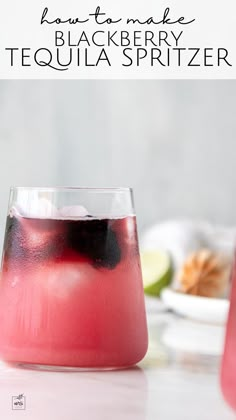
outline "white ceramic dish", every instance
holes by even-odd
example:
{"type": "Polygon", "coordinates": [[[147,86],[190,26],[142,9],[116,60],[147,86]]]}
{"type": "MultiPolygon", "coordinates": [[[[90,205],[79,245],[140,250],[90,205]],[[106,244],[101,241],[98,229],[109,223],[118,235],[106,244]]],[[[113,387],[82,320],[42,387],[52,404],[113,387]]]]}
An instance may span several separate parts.
{"type": "Polygon", "coordinates": [[[161,294],[161,298],[167,307],[172,310],[179,314],[195,320],[212,324],[226,324],[227,318],[229,307],[229,301],[226,299],[221,299],[202,297],[189,295],[177,292],[170,288],[164,288],[161,294]]]}

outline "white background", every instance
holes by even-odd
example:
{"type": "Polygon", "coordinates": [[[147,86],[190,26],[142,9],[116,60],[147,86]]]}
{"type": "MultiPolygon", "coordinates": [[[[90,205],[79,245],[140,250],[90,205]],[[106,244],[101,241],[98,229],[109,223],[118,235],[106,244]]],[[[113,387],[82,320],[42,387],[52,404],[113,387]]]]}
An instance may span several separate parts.
{"type": "MultiPolygon", "coordinates": [[[[236,32],[236,21],[235,0],[226,0],[222,2],[213,0],[193,2],[186,0],[167,0],[138,2],[123,0],[116,2],[91,0],[87,2],[79,2],[75,0],[69,0],[65,2],[60,2],[53,0],[32,2],[31,0],[24,0],[20,2],[15,0],[2,4],[1,11],[0,40],[0,78],[20,78],[24,79],[35,78],[70,78],[85,79],[132,78],[136,79],[145,78],[183,78],[210,78],[236,78],[236,50],[235,46],[236,32]],[[229,52],[229,58],[234,66],[210,67],[165,67],[157,66],[151,67],[148,59],[142,62],[141,67],[122,67],[122,56],[121,49],[113,48],[109,52],[112,64],[111,68],[105,64],[96,67],[73,66],[67,71],[61,72],[53,70],[47,67],[40,67],[34,64],[33,59],[29,59],[32,65],[31,67],[24,67],[18,66],[10,67],[9,52],[4,51],[6,47],[32,47],[32,54],[36,49],[44,47],[53,48],[55,30],[72,30],[75,35],[85,29],[89,33],[102,28],[91,22],[85,25],[56,25],[40,25],[41,16],[44,8],[48,6],[51,19],[58,17],[65,19],[69,17],[85,17],[96,9],[98,5],[107,12],[107,16],[124,18],[131,17],[147,18],[151,16],[160,20],[166,7],[170,7],[170,18],[175,19],[183,16],[188,20],[195,18],[197,20],[193,24],[185,26],[171,25],[171,28],[166,25],[143,25],[141,30],[174,30],[179,31],[179,27],[184,30],[183,40],[180,46],[185,47],[202,47],[227,48],[229,52]]],[[[112,29],[122,30],[133,29],[123,24],[113,25],[112,29]]],[[[97,60],[97,50],[90,48],[91,57],[97,60]]],[[[111,24],[109,28],[104,26],[102,30],[111,29],[111,24]]],[[[140,31],[140,26],[136,25],[135,29],[140,31]]]]}

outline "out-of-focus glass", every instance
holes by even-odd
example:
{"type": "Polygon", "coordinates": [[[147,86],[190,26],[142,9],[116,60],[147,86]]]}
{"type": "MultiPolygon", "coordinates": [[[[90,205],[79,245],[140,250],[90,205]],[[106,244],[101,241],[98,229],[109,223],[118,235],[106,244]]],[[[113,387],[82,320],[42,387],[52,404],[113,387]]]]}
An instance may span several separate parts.
{"type": "Polygon", "coordinates": [[[232,272],[231,278],[232,284],[230,306],[226,334],[225,346],[221,370],[221,385],[224,396],[226,400],[236,412],[236,258],[232,272]]]}

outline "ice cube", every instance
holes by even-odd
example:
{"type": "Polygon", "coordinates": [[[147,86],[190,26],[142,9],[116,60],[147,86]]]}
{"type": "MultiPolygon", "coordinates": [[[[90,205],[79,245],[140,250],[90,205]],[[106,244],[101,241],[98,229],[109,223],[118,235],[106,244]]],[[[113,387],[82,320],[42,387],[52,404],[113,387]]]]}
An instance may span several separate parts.
{"type": "Polygon", "coordinates": [[[16,216],[20,216],[30,218],[45,218],[52,219],[58,218],[59,214],[58,210],[53,204],[50,200],[44,197],[40,197],[32,192],[30,195],[24,191],[22,191],[19,195],[17,200],[17,204],[11,209],[9,213],[11,217],[15,215],[16,216]]]}
{"type": "Polygon", "coordinates": [[[76,206],[66,206],[59,209],[59,213],[62,218],[79,218],[88,216],[89,214],[87,210],[84,206],[78,205],[76,206]]]}
{"type": "Polygon", "coordinates": [[[24,221],[23,225],[24,229],[25,239],[25,243],[28,249],[35,252],[37,251],[41,254],[47,256],[49,250],[55,251],[58,243],[57,238],[61,232],[52,227],[48,226],[43,227],[29,221],[24,221]]]}
{"type": "Polygon", "coordinates": [[[66,244],[65,224],[58,220],[45,218],[37,219],[27,217],[17,217],[16,219],[12,219],[10,232],[11,238],[10,243],[12,242],[14,246],[11,249],[11,253],[15,252],[17,256],[21,256],[22,260],[25,259],[29,261],[40,261],[58,258],[62,254],[66,244]]]}
{"type": "Polygon", "coordinates": [[[58,216],[58,210],[49,200],[45,198],[41,198],[38,203],[38,205],[34,210],[34,215],[40,218],[57,218],[58,216]]]}
{"type": "Polygon", "coordinates": [[[96,272],[89,263],[62,263],[58,265],[53,264],[43,268],[44,272],[43,276],[40,275],[40,279],[43,286],[47,292],[52,296],[63,299],[67,298],[77,290],[80,290],[81,287],[91,284],[92,279],[89,283],[87,278],[93,279],[96,274],[96,272]]]}
{"type": "Polygon", "coordinates": [[[20,217],[18,216],[24,217],[25,215],[23,210],[18,205],[17,207],[13,206],[10,210],[9,212],[9,216],[12,217],[20,217]]]}

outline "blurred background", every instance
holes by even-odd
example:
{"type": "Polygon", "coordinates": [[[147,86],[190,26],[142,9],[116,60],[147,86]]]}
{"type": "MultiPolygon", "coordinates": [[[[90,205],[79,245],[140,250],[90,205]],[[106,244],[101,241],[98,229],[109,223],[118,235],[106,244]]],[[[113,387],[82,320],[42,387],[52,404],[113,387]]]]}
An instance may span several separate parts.
{"type": "MultiPolygon", "coordinates": [[[[188,397],[189,410],[195,403],[196,392],[203,404],[198,407],[216,407],[215,402],[223,405],[217,412],[224,408],[218,387],[219,364],[223,349],[226,323],[229,306],[230,272],[236,233],[236,178],[235,174],[236,142],[235,136],[236,128],[236,82],[230,81],[91,81],[0,81],[0,248],[3,240],[10,185],[31,186],[130,186],[134,188],[139,230],[142,241],[141,263],[148,318],[149,344],[147,356],[141,366],[151,372],[150,368],[159,370],[152,373],[154,382],[162,370],[169,372],[176,388],[181,391],[185,402],[189,389],[194,400],[188,397]],[[189,387],[189,382],[197,386],[195,393],[189,387]],[[181,382],[185,377],[186,386],[181,382]]],[[[173,395],[179,407],[185,407],[178,392],[173,395]]],[[[230,379],[234,366],[226,372],[230,379]]],[[[220,418],[228,418],[223,413],[220,418]]]]}
{"type": "Polygon", "coordinates": [[[236,183],[235,170],[236,142],[235,138],[236,126],[235,112],[236,84],[232,81],[0,81],[0,232],[1,238],[4,231],[9,185],[43,186],[54,185],[89,186],[133,186],[135,191],[136,207],[140,232],[153,223],[166,219],[181,218],[206,219],[214,223],[230,225],[236,224],[236,183]]]}

